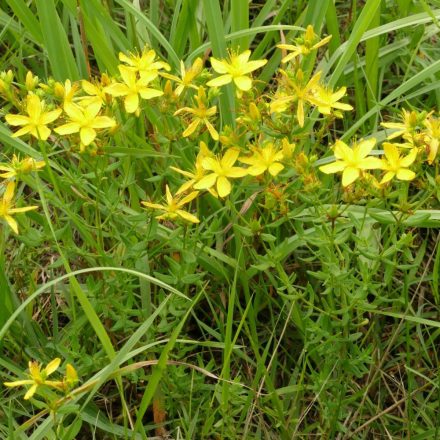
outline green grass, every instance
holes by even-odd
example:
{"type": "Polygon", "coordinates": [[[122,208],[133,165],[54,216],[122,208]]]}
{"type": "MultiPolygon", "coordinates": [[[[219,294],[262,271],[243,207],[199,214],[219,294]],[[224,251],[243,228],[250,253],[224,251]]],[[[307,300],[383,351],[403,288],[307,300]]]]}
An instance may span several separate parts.
{"type": "MultiPolygon", "coordinates": [[[[145,200],[162,201],[166,183],[174,189],[184,181],[170,166],[191,170],[200,139],[221,151],[206,132],[198,138],[182,138],[183,126],[170,107],[145,104],[140,118],[129,117],[119,108],[119,129],[98,155],[81,154],[60,137],[53,143],[12,137],[3,115],[14,111],[6,99],[0,108],[0,162],[7,162],[15,153],[46,161],[45,169],[24,177],[17,187],[22,206],[37,204],[40,209],[16,216],[21,233],[16,237],[2,220],[0,229],[0,382],[23,376],[30,359],[46,364],[56,356],[75,366],[80,377],[79,388],[63,400],[55,418],[43,402],[56,400],[56,391],[48,389],[31,402],[23,400],[23,389],[0,386],[0,438],[23,439],[147,439],[167,433],[174,439],[308,438],[349,439],[388,438],[439,439],[439,348],[440,200],[438,159],[431,173],[422,170],[415,187],[401,182],[382,196],[341,190],[337,177],[318,174],[318,166],[332,161],[328,146],[335,141],[374,136],[382,142],[387,134],[380,123],[395,118],[401,108],[431,111],[439,108],[440,51],[438,47],[440,12],[439,1],[297,1],[187,0],[139,1],[117,0],[0,0],[0,71],[14,70],[16,84],[23,84],[28,68],[43,80],[87,79],[101,72],[118,75],[118,51],[133,51],[149,44],[178,74],[181,59],[193,62],[197,56],[225,58],[228,49],[252,49],[252,59],[267,58],[268,62],[258,73],[253,100],[263,112],[262,101],[277,88],[273,78],[281,64],[281,52],[274,46],[282,40],[292,41],[311,23],[319,35],[333,34],[330,44],[310,57],[304,69],[309,78],[317,65],[332,87],[348,86],[349,101],[356,109],[335,122],[317,121],[318,111],[311,114],[302,130],[275,121],[268,134],[294,136],[299,150],[316,157],[305,173],[321,179],[316,188],[297,173],[298,161],[286,174],[289,183],[280,199],[262,188],[263,181],[244,180],[225,201],[208,196],[193,203],[201,222],[199,226],[157,221],[140,203],[145,200]]],[[[250,99],[238,100],[230,84],[219,97],[217,130],[233,128],[250,99]]]]}

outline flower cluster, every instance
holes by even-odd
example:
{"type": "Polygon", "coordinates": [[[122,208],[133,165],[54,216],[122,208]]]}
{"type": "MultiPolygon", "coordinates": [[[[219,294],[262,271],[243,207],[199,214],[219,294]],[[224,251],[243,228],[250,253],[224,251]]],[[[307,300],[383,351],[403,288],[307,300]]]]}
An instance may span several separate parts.
{"type": "MultiPolygon", "coordinates": [[[[160,131],[151,117],[151,108],[165,120],[170,133],[160,132],[172,142],[186,140],[196,152],[192,169],[182,169],[179,163],[169,168],[184,178],[172,192],[169,180],[163,187],[165,194],[164,205],[151,200],[144,201],[143,206],[160,212],[157,219],[180,220],[199,224],[199,218],[190,212],[191,204],[205,194],[223,199],[232,193],[234,181],[244,179],[245,185],[258,183],[267,195],[274,186],[282,193],[292,180],[301,180],[306,188],[316,188],[324,174],[342,173],[342,187],[349,187],[359,180],[374,181],[376,188],[384,188],[395,180],[409,181],[415,179],[423,164],[431,165],[437,160],[440,138],[440,120],[431,113],[402,110],[401,122],[386,122],[381,125],[390,133],[387,140],[380,147],[374,138],[355,140],[348,143],[335,139],[326,148],[320,145],[310,154],[302,148],[317,123],[324,130],[354,108],[346,100],[347,90],[344,86],[334,89],[326,85],[323,71],[310,71],[308,57],[325,47],[332,36],[320,38],[311,25],[291,43],[277,45],[283,54],[282,65],[266,94],[261,94],[257,89],[265,83],[255,81],[254,76],[268,61],[264,59],[252,59],[252,51],[230,52],[226,59],[210,58],[211,70],[204,67],[203,59],[197,58],[188,66],[182,60],[179,72],[172,72],[170,66],[158,57],[154,50],[146,48],[139,53],[119,53],[119,75],[113,78],[105,74],[94,80],[62,83],[51,80],[44,84],[29,71],[23,85],[15,83],[12,71],[0,74],[0,96],[16,110],[6,114],[5,120],[12,127],[20,127],[12,136],[28,137],[51,143],[58,148],[70,148],[83,153],[103,153],[103,147],[112,143],[123,126],[131,118],[145,118],[153,130],[160,131]],[[219,99],[226,85],[234,89],[236,98],[232,125],[226,125],[220,120],[219,99]],[[316,153],[327,157],[327,152],[333,152],[333,158],[318,159],[316,153]],[[399,136],[403,142],[394,142],[399,136]]],[[[21,173],[38,170],[44,163],[27,158],[21,161],[15,157],[9,166],[0,166],[2,178],[13,179],[21,173]]],[[[12,201],[15,186],[9,182],[3,198],[0,214],[16,232],[17,227],[10,214],[34,208],[13,208],[12,201]]]]}

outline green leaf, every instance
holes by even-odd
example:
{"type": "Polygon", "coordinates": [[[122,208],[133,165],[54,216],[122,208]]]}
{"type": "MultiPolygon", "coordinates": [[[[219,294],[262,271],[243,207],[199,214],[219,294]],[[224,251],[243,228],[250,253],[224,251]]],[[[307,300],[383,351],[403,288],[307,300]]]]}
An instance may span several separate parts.
{"type": "Polygon", "coordinates": [[[55,7],[54,0],[35,0],[37,5],[38,17],[40,22],[44,45],[48,55],[54,77],[59,81],[63,81],[67,79],[76,80],[80,78],[79,72],[68,40],[67,32],[63,27],[55,7]]]}

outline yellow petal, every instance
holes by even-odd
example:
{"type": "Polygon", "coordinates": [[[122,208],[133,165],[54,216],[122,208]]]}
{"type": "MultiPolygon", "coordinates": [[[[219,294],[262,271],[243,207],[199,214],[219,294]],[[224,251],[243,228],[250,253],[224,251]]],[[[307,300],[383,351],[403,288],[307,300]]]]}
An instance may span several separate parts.
{"type": "Polygon", "coordinates": [[[383,145],[384,152],[387,160],[392,166],[396,166],[398,162],[400,157],[398,148],[393,144],[388,142],[384,142],[383,145]]]}
{"type": "Polygon", "coordinates": [[[383,163],[381,159],[374,157],[367,157],[363,159],[358,163],[358,168],[363,170],[382,169],[383,165],[383,163]]]}
{"type": "Polygon", "coordinates": [[[248,169],[246,169],[238,167],[233,167],[228,170],[227,171],[226,176],[232,178],[240,178],[246,176],[248,173],[248,169]]]}
{"type": "Polygon", "coordinates": [[[118,66],[121,76],[126,85],[130,88],[132,88],[136,83],[136,74],[133,70],[128,68],[125,66],[118,66]]]}
{"type": "Polygon", "coordinates": [[[240,153],[240,151],[236,148],[229,148],[225,153],[221,160],[221,166],[225,168],[228,168],[232,167],[235,163],[240,153]]]}
{"type": "Polygon", "coordinates": [[[195,180],[193,179],[190,180],[184,183],[180,186],[176,192],[176,195],[179,195],[185,192],[192,187],[195,182],[195,180]]]}
{"type": "Polygon", "coordinates": [[[24,397],[25,400],[27,400],[31,398],[35,393],[37,390],[37,384],[33,384],[29,390],[27,392],[24,397]]]}
{"type": "Polygon", "coordinates": [[[219,166],[218,161],[211,157],[204,157],[201,162],[202,169],[209,170],[215,171],[219,166]]]}
{"type": "Polygon", "coordinates": [[[401,166],[406,168],[407,167],[411,165],[415,160],[417,156],[418,152],[416,148],[413,148],[409,154],[405,157],[401,159],[400,164],[401,166]]]}
{"type": "Polygon", "coordinates": [[[232,75],[228,74],[227,74],[220,76],[211,80],[207,83],[207,86],[212,87],[219,87],[228,84],[232,81],[232,75]]]}
{"type": "Polygon", "coordinates": [[[41,119],[42,123],[46,125],[51,123],[55,121],[60,115],[62,111],[61,109],[57,109],[43,114],[41,119]]]}
{"type": "Polygon", "coordinates": [[[218,193],[221,198],[225,197],[230,194],[231,190],[231,185],[229,181],[226,177],[222,176],[218,176],[216,188],[218,193]]]}
{"type": "Polygon", "coordinates": [[[84,113],[83,109],[79,106],[75,104],[71,103],[67,103],[64,107],[64,110],[71,120],[75,122],[82,123],[84,120],[84,113]]]}
{"type": "Polygon", "coordinates": [[[198,118],[193,120],[182,134],[183,137],[187,137],[194,133],[198,126],[200,122],[200,118],[199,120],[198,118]]]}
{"type": "Polygon", "coordinates": [[[415,172],[412,171],[408,169],[399,169],[396,174],[396,177],[400,180],[409,181],[414,179],[416,175],[415,172]]]}
{"type": "Polygon", "coordinates": [[[119,83],[115,83],[105,87],[104,92],[116,97],[120,96],[124,96],[130,93],[130,91],[126,84],[119,83]]]}
{"type": "Polygon", "coordinates": [[[42,109],[42,104],[38,96],[33,94],[29,94],[27,98],[27,111],[30,117],[36,119],[38,119],[41,113],[42,109]]]}
{"type": "Polygon", "coordinates": [[[9,382],[4,382],[3,384],[8,387],[16,387],[20,386],[33,384],[35,382],[32,380],[17,380],[19,381],[9,382]]]}
{"type": "Polygon", "coordinates": [[[12,137],[19,137],[29,133],[32,131],[32,126],[28,125],[27,125],[20,129],[16,132],[12,134],[12,137]]]}
{"type": "Polygon", "coordinates": [[[47,140],[50,135],[51,131],[49,128],[43,125],[38,125],[40,126],[35,126],[35,127],[31,129],[31,134],[38,139],[45,140],[47,140]]]}
{"type": "Polygon", "coordinates": [[[278,163],[274,163],[270,165],[268,169],[269,173],[273,176],[275,176],[284,169],[284,166],[282,164],[278,163]]]}
{"type": "Polygon", "coordinates": [[[247,50],[237,56],[236,59],[237,59],[239,64],[242,65],[246,65],[251,55],[251,51],[249,50],[247,50]]]}
{"type": "Polygon", "coordinates": [[[94,100],[86,107],[84,111],[84,115],[86,116],[86,119],[92,119],[96,117],[100,111],[102,106],[102,102],[99,100],[94,100]]]}
{"type": "Polygon", "coordinates": [[[381,181],[380,184],[383,184],[388,182],[394,178],[395,174],[393,171],[389,171],[387,172],[386,172],[381,181]]]}
{"type": "Polygon", "coordinates": [[[332,107],[336,109],[344,110],[345,111],[349,111],[353,110],[353,108],[350,104],[336,102],[332,104],[332,107]]]}
{"type": "Polygon", "coordinates": [[[137,93],[130,93],[125,97],[124,102],[124,106],[127,113],[135,113],[136,111],[139,107],[139,97],[137,93]]]}
{"type": "Polygon", "coordinates": [[[198,190],[211,188],[215,183],[217,179],[217,175],[214,173],[212,173],[206,176],[205,176],[198,182],[194,185],[194,189],[198,190]]]}
{"type": "Polygon", "coordinates": [[[12,171],[9,171],[5,173],[1,173],[0,176],[1,177],[7,179],[16,175],[17,174],[15,170],[10,170],[12,171]]]}
{"type": "Polygon", "coordinates": [[[170,166],[170,169],[179,173],[185,176],[190,178],[194,178],[195,177],[194,173],[189,172],[184,170],[182,170],[176,167],[170,166]]]}
{"type": "Polygon", "coordinates": [[[198,191],[193,191],[177,203],[179,207],[186,205],[184,204],[187,204],[197,197],[199,193],[198,191]]]}
{"type": "Polygon", "coordinates": [[[80,131],[80,137],[82,144],[86,146],[93,142],[93,141],[96,137],[96,132],[93,128],[87,127],[83,127],[80,131]]]}
{"type": "Polygon", "coordinates": [[[227,62],[218,60],[216,58],[212,57],[210,59],[211,65],[214,71],[221,74],[226,74],[228,71],[228,66],[227,62]]]}
{"type": "Polygon", "coordinates": [[[167,210],[165,209],[167,208],[162,205],[154,203],[146,202],[147,201],[142,201],[141,204],[149,208],[153,209],[162,210],[167,210]]]}
{"type": "Polygon", "coordinates": [[[303,52],[300,50],[296,49],[291,53],[282,58],[281,62],[284,63],[286,63],[292,59],[293,59],[300,55],[303,52]]]}
{"type": "Polygon", "coordinates": [[[10,204],[14,196],[15,188],[15,182],[9,182],[6,187],[6,189],[3,195],[3,202],[7,204],[8,205],[10,204]]]}
{"type": "Polygon", "coordinates": [[[369,154],[376,144],[376,140],[375,138],[371,138],[371,139],[360,141],[356,146],[357,157],[361,159],[365,157],[369,154]]]}
{"type": "Polygon", "coordinates": [[[5,216],[4,214],[4,218],[8,224],[14,232],[16,234],[18,234],[18,227],[17,223],[13,218],[12,216],[6,214],[5,216]]]}
{"type": "Polygon", "coordinates": [[[436,158],[440,143],[438,139],[431,139],[430,143],[429,144],[429,151],[427,159],[429,165],[431,165],[435,159],[436,158]]]}
{"type": "Polygon", "coordinates": [[[247,74],[252,72],[258,69],[263,66],[267,63],[267,60],[254,60],[256,61],[251,61],[247,63],[245,67],[243,68],[241,72],[244,74],[247,74]]]}
{"type": "Polygon", "coordinates": [[[332,36],[333,35],[329,35],[317,43],[312,47],[312,49],[316,49],[321,47],[326,44],[331,40],[332,36]]]}
{"type": "Polygon", "coordinates": [[[300,127],[303,127],[304,125],[304,105],[302,100],[299,100],[298,102],[297,115],[298,122],[300,127]]]}
{"type": "Polygon", "coordinates": [[[345,163],[341,161],[335,161],[335,162],[324,165],[319,167],[320,171],[326,174],[331,174],[339,172],[344,170],[345,166],[345,163]]]}
{"type": "Polygon", "coordinates": [[[345,187],[349,185],[355,181],[359,176],[360,175],[360,171],[356,168],[350,167],[346,167],[343,172],[342,177],[342,185],[345,187]]]}
{"type": "Polygon", "coordinates": [[[29,116],[20,115],[6,114],[5,118],[8,124],[14,126],[19,126],[29,124],[30,120],[29,116]]]}
{"type": "Polygon", "coordinates": [[[81,80],[81,85],[83,89],[87,94],[92,95],[97,95],[99,94],[99,90],[97,86],[96,86],[90,82],[85,80],[81,80]]]}
{"type": "Polygon", "coordinates": [[[243,91],[247,91],[251,89],[252,85],[252,81],[250,77],[244,75],[242,76],[234,77],[234,82],[239,89],[243,91]]]}
{"type": "Polygon", "coordinates": [[[56,358],[49,362],[45,369],[46,375],[46,377],[53,373],[53,372],[57,370],[61,362],[61,360],[60,358],[56,358]]]}
{"type": "Polygon", "coordinates": [[[210,134],[213,139],[213,140],[217,141],[219,139],[219,135],[217,131],[211,123],[207,120],[205,120],[205,124],[208,129],[208,130],[210,134]]]}
{"type": "Polygon", "coordinates": [[[119,55],[119,59],[120,61],[125,63],[129,65],[134,65],[132,59],[122,52],[120,52],[119,55]]]}
{"type": "Polygon", "coordinates": [[[163,91],[155,89],[149,88],[141,88],[140,90],[139,88],[139,93],[143,99],[150,99],[161,96],[163,95],[163,91]]]}
{"type": "Polygon", "coordinates": [[[73,122],[71,122],[63,125],[54,129],[55,132],[61,135],[67,135],[75,133],[79,131],[81,127],[79,123],[73,122]]]}
{"type": "Polygon", "coordinates": [[[277,44],[276,47],[281,49],[284,50],[292,51],[296,49],[297,47],[293,45],[289,44],[277,44]]]}
{"type": "Polygon", "coordinates": [[[146,85],[158,77],[159,73],[156,71],[140,71],[140,83],[143,83],[141,84],[146,85]]]}
{"type": "Polygon", "coordinates": [[[168,205],[171,205],[173,202],[173,198],[168,185],[166,185],[166,200],[168,205]]]}
{"type": "Polygon", "coordinates": [[[353,158],[353,150],[347,145],[342,141],[338,140],[334,145],[334,152],[335,156],[337,159],[341,159],[347,161],[351,161],[353,158]]]}
{"type": "Polygon", "coordinates": [[[8,212],[12,214],[19,213],[27,212],[33,210],[38,209],[38,206],[29,206],[25,207],[9,209],[8,212]]]}
{"type": "Polygon", "coordinates": [[[71,383],[79,382],[78,381],[78,375],[75,369],[72,365],[68,363],[66,366],[66,379],[71,383]]]}
{"type": "Polygon", "coordinates": [[[116,121],[113,119],[109,117],[103,116],[99,116],[94,119],[91,124],[90,123],[91,128],[97,129],[101,129],[113,127],[116,125],[116,121]]]}
{"type": "Polygon", "coordinates": [[[249,175],[253,176],[257,176],[262,174],[266,171],[267,167],[263,165],[253,165],[246,170],[249,175]]]}
{"type": "Polygon", "coordinates": [[[194,223],[199,223],[200,221],[197,217],[183,210],[177,210],[176,212],[179,216],[188,221],[194,223]]]}

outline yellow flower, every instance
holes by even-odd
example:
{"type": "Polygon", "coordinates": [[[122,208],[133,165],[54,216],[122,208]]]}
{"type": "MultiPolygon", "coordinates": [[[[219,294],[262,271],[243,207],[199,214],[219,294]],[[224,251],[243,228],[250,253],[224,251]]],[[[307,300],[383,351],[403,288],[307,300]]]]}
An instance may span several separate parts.
{"type": "Polygon", "coordinates": [[[156,54],[154,50],[145,47],[140,55],[138,54],[130,53],[127,55],[121,52],[119,54],[119,60],[127,65],[122,67],[135,73],[139,73],[141,79],[147,82],[150,82],[158,76],[159,70],[164,69],[168,71],[170,70],[170,66],[166,62],[156,60],[156,54]]]}
{"type": "Polygon", "coordinates": [[[208,86],[213,87],[218,87],[234,82],[237,88],[241,91],[247,91],[251,89],[252,85],[252,80],[249,74],[263,66],[267,63],[266,59],[262,60],[248,61],[251,54],[251,50],[246,50],[244,53],[238,54],[231,52],[228,60],[219,60],[213,57],[210,58],[212,68],[218,73],[222,75],[213,79],[207,83],[208,86]]]}
{"type": "Polygon", "coordinates": [[[14,196],[15,188],[15,182],[9,182],[6,187],[6,189],[0,202],[0,218],[3,218],[9,225],[14,232],[18,235],[18,226],[16,221],[12,216],[13,214],[25,212],[32,210],[38,209],[38,206],[33,206],[18,208],[13,208],[13,204],[12,201],[14,196]]]}
{"type": "Polygon", "coordinates": [[[402,136],[407,140],[413,137],[416,133],[417,127],[423,123],[425,118],[425,114],[419,114],[414,111],[408,111],[402,108],[401,114],[401,118],[402,122],[396,123],[392,122],[386,123],[380,123],[383,127],[396,130],[386,138],[390,140],[400,136],[402,136]]]}
{"type": "Polygon", "coordinates": [[[54,90],[55,96],[63,101],[63,106],[72,103],[76,93],[79,89],[79,84],[75,83],[72,85],[71,80],[67,79],[64,84],[57,81],[54,85],[54,90]]]}
{"type": "Polygon", "coordinates": [[[181,186],[176,193],[176,196],[186,191],[190,188],[196,183],[205,175],[205,171],[202,165],[202,160],[206,157],[212,157],[213,153],[209,150],[206,144],[201,140],[200,145],[199,152],[196,158],[194,170],[193,172],[189,172],[172,166],[170,168],[175,171],[181,174],[190,179],[181,186]]]}
{"type": "Polygon", "coordinates": [[[275,176],[285,168],[280,162],[283,158],[283,153],[274,147],[273,143],[269,142],[265,147],[257,147],[252,149],[252,156],[248,157],[239,158],[239,161],[246,164],[251,165],[246,171],[249,175],[256,176],[263,174],[266,170],[273,176],[275,176]]]}
{"type": "Polygon", "coordinates": [[[0,164],[0,171],[4,171],[0,176],[0,177],[5,178],[19,177],[20,175],[27,174],[33,171],[37,171],[45,166],[45,161],[36,161],[32,158],[28,157],[24,159],[20,159],[14,154],[12,159],[9,165],[4,164],[0,164]]]}
{"type": "Polygon", "coordinates": [[[18,115],[8,114],[4,117],[8,123],[13,126],[24,126],[12,135],[12,137],[18,137],[29,133],[38,139],[47,140],[51,132],[47,125],[55,121],[60,115],[62,111],[59,109],[51,111],[45,111],[45,103],[36,95],[30,93],[27,97],[26,111],[28,115],[18,115]]]}
{"type": "Polygon", "coordinates": [[[314,33],[313,25],[308,25],[305,32],[304,36],[299,38],[295,39],[296,45],[284,44],[278,44],[277,47],[284,50],[291,51],[291,53],[287,55],[282,59],[282,63],[286,63],[300,55],[307,55],[313,51],[323,46],[329,42],[332,36],[330,35],[319,41],[317,41],[319,37],[314,33]]]}
{"type": "Polygon", "coordinates": [[[114,83],[104,88],[104,92],[109,93],[110,95],[119,97],[123,96],[125,109],[127,113],[136,113],[139,109],[139,96],[143,99],[150,99],[161,96],[163,95],[163,91],[147,87],[150,80],[145,78],[137,79],[136,76],[136,72],[131,70],[128,68],[120,65],[119,68],[123,83],[114,83]]]}
{"type": "Polygon", "coordinates": [[[192,88],[197,89],[196,85],[192,84],[195,78],[199,75],[202,70],[203,66],[203,61],[201,58],[197,58],[192,65],[187,71],[183,61],[181,61],[181,76],[180,78],[174,75],[169,74],[164,72],[160,72],[161,76],[176,82],[179,84],[176,89],[175,92],[177,96],[181,95],[185,88],[192,88]]]}
{"type": "Polygon", "coordinates": [[[181,209],[185,205],[195,199],[199,193],[198,191],[194,191],[189,194],[181,199],[177,197],[173,197],[169,189],[168,185],[166,185],[166,204],[164,205],[147,202],[140,202],[145,206],[149,208],[158,210],[165,211],[165,213],[156,217],[158,219],[167,219],[174,220],[179,217],[183,218],[183,219],[192,223],[199,223],[200,221],[197,217],[181,209]]]}
{"type": "Polygon", "coordinates": [[[57,370],[60,364],[61,360],[60,358],[55,358],[44,369],[40,368],[43,366],[37,362],[33,361],[29,361],[30,379],[24,380],[19,380],[12,382],[4,382],[4,385],[8,387],[16,387],[26,385],[31,385],[31,386],[24,396],[24,399],[27,400],[31,398],[35,393],[39,387],[44,385],[58,388],[61,386],[61,382],[57,381],[50,381],[46,380],[51,374],[57,370]]]}
{"type": "Polygon", "coordinates": [[[90,104],[95,101],[97,101],[104,105],[108,102],[109,95],[103,89],[110,84],[110,78],[106,74],[102,74],[100,82],[95,82],[93,83],[86,80],[81,80],[81,85],[83,90],[88,96],[81,97],[79,102],[81,106],[86,106],[90,104]]]}
{"type": "Polygon", "coordinates": [[[416,148],[412,149],[410,153],[404,157],[401,157],[398,148],[393,143],[384,142],[383,145],[385,156],[382,167],[386,172],[380,183],[381,184],[388,182],[395,177],[400,180],[408,181],[414,179],[416,174],[407,168],[415,161],[418,152],[416,148]]]}
{"type": "Polygon", "coordinates": [[[305,122],[304,107],[305,103],[308,102],[315,105],[315,102],[313,94],[316,87],[321,77],[322,72],[318,72],[304,85],[304,74],[302,70],[298,69],[295,79],[291,79],[286,72],[280,69],[280,73],[285,77],[287,87],[291,89],[293,93],[290,95],[286,94],[278,98],[274,99],[270,105],[270,111],[276,113],[283,112],[288,108],[291,103],[296,101],[297,105],[297,117],[298,123],[302,128],[305,122]]]}
{"type": "Polygon", "coordinates": [[[84,146],[89,145],[97,136],[96,130],[114,127],[116,124],[115,120],[109,117],[103,116],[97,116],[101,109],[101,103],[96,101],[84,108],[72,103],[65,106],[65,111],[71,121],[55,129],[55,132],[61,135],[67,135],[79,132],[81,141],[84,146]]]}
{"type": "Polygon", "coordinates": [[[215,185],[217,192],[220,197],[225,197],[231,193],[231,184],[228,179],[244,177],[247,173],[246,169],[239,167],[233,167],[238,158],[239,154],[239,150],[235,148],[229,148],[225,153],[222,158],[205,157],[202,161],[202,167],[207,171],[212,171],[198,181],[193,187],[198,190],[205,189],[209,189],[215,185]]]}
{"type": "Polygon", "coordinates": [[[217,111],[217,107],[215,106],[208,108],[205,103],[206,101],[206,95],[203,87],[199,87],[198,94],[195,98],[197,104],[194,108],[188,107],[184,107],[178,110],[174,114],[175,116],[184,113],[188,113],[193,115],[192,121],[185,130],[182,134],[183,137],[187,137],[194,133],[199,125],[202,124],[206,126],[211,136],[214,140],[218,140],[219,136],[217,131],[211,123],[210,124],[209,118],[215,115],[217,111]]]}
{"type": "Polygon", "coordinates": [[[429,117],[424,123],[426,128],[425,136],[424,140],[428,146],[428,159],[427,157],[428,164],[432,164],[436,157],[438,152],[440,141],[440,119],[436,118],[429,117]]]}
{"type": "Polygon", "coordinates": [[[363,170],[378,169],[382,168],[383,164],[379,158],[372,157],[368,155],[376,144],[376,139],[373,138],[368,140],[363,140],[356,144],[351,148],[343,142],[339,140],[335,143],[334,150],[334,154],[337,160],[335,162],[319,167],[320,171],[326,174],[330,174],[340,172],[342,171],[342,185],[345,187],[349,185],[359,178],[363,170]]]}
{"type": "MultiPolygon", "coordinates": [[[[346,95],[346,87],[342,87],[334,93],[330,88],[318,87],[314,90],[313,97],[308,99],[318,107],[319,112],[325,115],[330,115],[333,109],[341,110],[345,111],[349,111],[354,108],[350,105],[345,103],[337,102],[346,95]]],[[[342,117],[342,113],[338,111],[334,113],[337,117],[342,117]]]]}

